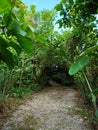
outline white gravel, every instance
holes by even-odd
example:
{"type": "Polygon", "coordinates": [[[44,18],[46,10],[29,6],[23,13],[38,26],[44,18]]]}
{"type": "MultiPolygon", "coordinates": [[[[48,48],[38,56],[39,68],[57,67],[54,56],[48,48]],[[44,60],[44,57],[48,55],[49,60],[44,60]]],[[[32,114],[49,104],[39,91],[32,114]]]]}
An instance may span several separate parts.
{"type": "Polygon", "coordinates": [[[77,106],[78,101],[80,101],[76,99],[80,97],[77,96],[78,91],[75,90],[71,88],[62,87],[59,85],[55,83],[51,82],[52,86],[43,90],[38,93],[34,94],[30,100],[26,101],[26,103],[22,105],[19,106],[17,110],[13,113],[11,118],[5,123],[4,124],[1,130],[91,130],[90,126],[89,125],[88,120],[84,120],[79,112],[82,108],[79,108],[79,106],[77,106]]]}

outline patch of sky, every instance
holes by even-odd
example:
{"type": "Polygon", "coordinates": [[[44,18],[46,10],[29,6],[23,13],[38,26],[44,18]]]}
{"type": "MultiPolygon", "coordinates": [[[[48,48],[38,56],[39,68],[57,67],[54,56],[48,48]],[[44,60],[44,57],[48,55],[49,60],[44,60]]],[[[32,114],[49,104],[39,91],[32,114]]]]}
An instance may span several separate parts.
{"type": "Polygon", "coordinates": [[[32,5],[36,5],[37,9],[36,7],[37,11],[40,11],[44,9],[49,9],[50,10],[54,8],[54,6],[60,2],[60,0],[50,0],[52,1],[48,0],[22,0],[29,8],[31,4],[32,5]]]}

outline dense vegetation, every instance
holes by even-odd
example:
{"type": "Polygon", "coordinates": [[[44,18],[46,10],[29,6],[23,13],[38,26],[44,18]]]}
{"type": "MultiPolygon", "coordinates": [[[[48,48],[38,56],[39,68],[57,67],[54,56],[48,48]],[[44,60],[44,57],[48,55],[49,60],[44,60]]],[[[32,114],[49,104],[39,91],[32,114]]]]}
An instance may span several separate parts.
{"type": "Polygon", "coordinates": [[[25,4],[19,0],[1,0],[0,9],[0,101],[2,102],[0,105],[0,110],[3,107],[5,99],[10,97],[19,98],[23,98],[24,95],[29,94],[33,90],[38,90],[44,86],[48,81],[48,80],[52,79],[64,85],[72,85],[74,82],[83,95],[86,102],[94,106],[94,111],[97,120],[98,117],[98,108],[97,110],[98,101],[97,103],[98,97],[98,20],[97,16],[98,12],[98,1],[96,0],[63,0],[52,10],[43,10],[39,12],[36,11],[36,5],[31,5],[29,11],[25,4]],[[55,27],[56,22],[61,29],[57,30],[55,27]],[[60,14],[59,18],[56,17],[60,14]]]}

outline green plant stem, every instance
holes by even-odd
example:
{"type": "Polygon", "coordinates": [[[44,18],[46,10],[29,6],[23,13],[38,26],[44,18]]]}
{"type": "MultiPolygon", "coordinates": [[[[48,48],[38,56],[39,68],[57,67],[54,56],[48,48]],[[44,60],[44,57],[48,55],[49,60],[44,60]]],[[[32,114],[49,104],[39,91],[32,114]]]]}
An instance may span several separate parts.
{"type": "Polygon", "coordinates": [[[23,75],[24,67],[24,58],[22,61],[21,72],[20,76],[19,87],[21,87],[23,75]]]}
{"type": "Polygon", "coordinates": [[[83,74],[88,86],[90,93],[92,97],[92,102],[94,106],[95,110],[97,110],[96,98],[94,94],[93,93],[91,86],[85,73],[84,72],[83,70],[83,74]]]}
{"type": "Polygon", "coordinates": [[[85,97],[85,92],[86,94],[85,90],[85,86],[81,79],[81,78],[80,74],[78,77],[82,85],[82,87],[80,87],[81,90],[83,94],[84,99],[85,97]]]}

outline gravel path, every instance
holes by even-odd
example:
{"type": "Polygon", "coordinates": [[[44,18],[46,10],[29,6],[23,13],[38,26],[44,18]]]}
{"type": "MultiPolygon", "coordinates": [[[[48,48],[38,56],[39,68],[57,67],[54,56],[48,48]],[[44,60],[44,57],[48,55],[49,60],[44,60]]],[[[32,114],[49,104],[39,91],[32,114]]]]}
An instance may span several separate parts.
{"type": "Polygon", "coordinates": [[[40,92],[33,95],[31,99],[25,102],[25,104],[19,106],[17,110],[13,113],[11,118],[5,123],[1,130],[91,130],[89,124],[87,120],[84,120],[79,112],[80,112],[82,108],[80,108],[78,104],[79,100],[78,92],[75,90],[71,88],[62,87],[59,85],[55,83],[51,82],[52,86],[43,90],[40,92]]]}

